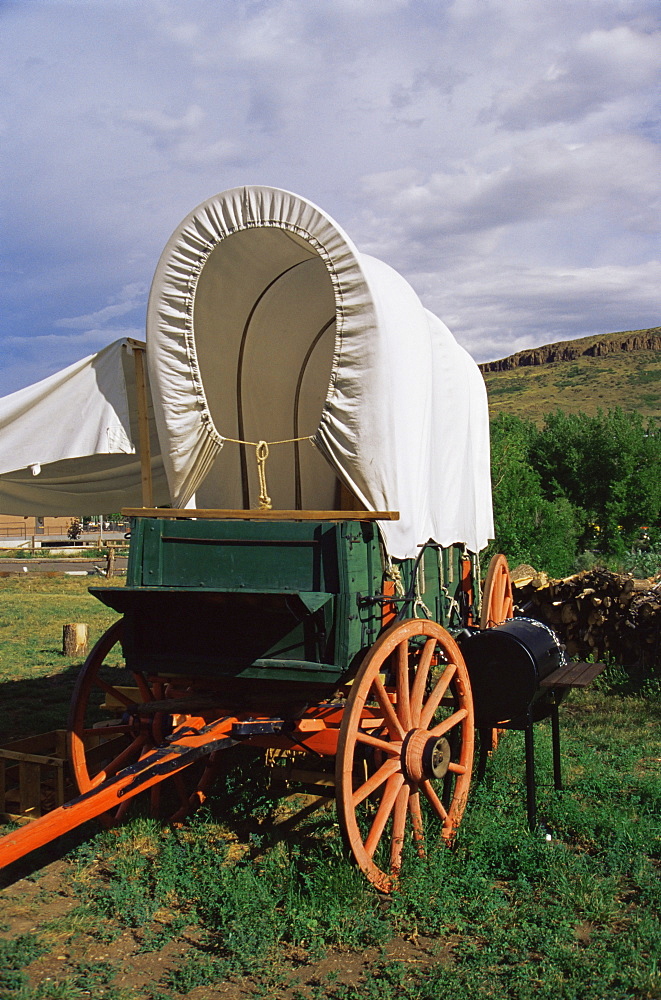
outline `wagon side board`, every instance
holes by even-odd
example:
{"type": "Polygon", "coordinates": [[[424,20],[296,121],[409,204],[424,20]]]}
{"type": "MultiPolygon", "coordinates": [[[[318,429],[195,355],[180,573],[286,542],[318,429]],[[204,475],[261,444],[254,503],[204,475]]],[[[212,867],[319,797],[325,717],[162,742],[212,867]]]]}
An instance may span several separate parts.
{"type": "MultiPolygon", "coordinates": [[[[127,582],[125,588],[92,588],[93,595],[125,616],[123,647],[128,667],[141,672],[327,685],[330,691],[347,678],[383,630],[384,563],[377,525],[368,520],[312,521],[218,520],[150,517],[133,519],[127,582]]],[[[416,601],[406,608],[407,617],[429,617],[445,625],[461,627],[462,551],[458,546],[443,550],[430,547],[416,570],[416,601]]],[[[400,596],[411,588],[414,560],[405,560],[395,566],[400,596]]]]}

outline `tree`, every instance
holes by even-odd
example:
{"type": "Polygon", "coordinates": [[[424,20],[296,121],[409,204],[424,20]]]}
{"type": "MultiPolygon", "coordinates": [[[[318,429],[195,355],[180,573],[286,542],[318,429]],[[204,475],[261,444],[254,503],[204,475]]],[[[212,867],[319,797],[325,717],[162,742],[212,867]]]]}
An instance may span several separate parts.
{"type": "Polygon", "coordinates": [[[579,541],[583,548],[597,545],[604,553],[620,556],[639,537],[642,524],[658,530],[661,514],[661,482],[659,476],[661,457],[661,438],[655,422],[645,422],[639,413],[626,413],[619,408],[607,413],[600,412],[595,416],[557,412],[547,415],[542,430],[535,430],[530,439],[529,458],[532,468],[538,473],[546,498],[563,497],[583,513],[579,541]]]}
{"type": "Polygon", "coordinates": [[[527,562],[560,576],[571,572],[576,555],[581,511],[575,511],[570,501],[563,494],[549,498],[542,486],[541,476],[530,464],[530,449],[537,433],[533,423],[510,415],[501,414],[491,423],[492,474],[495,530],[496,536],[493,549],[504,552],[512,564],[527,562]]]}

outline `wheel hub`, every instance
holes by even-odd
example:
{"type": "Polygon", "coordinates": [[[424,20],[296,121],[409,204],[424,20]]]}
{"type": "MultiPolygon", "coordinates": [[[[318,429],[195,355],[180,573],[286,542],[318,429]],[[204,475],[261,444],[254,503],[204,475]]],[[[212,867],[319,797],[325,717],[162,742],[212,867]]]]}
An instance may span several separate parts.
{"type": "Polygon", "coordinates": [[[447,740],[443,737],[438,738],[430,736],[427,730],[416,729],[410,732],[405,739],[402,746],[402,766],[405,776],[413,782],[417,783],[426,779],[439,779],[444,777],[448,770],[451,756],[450,746],[447,740]]]}

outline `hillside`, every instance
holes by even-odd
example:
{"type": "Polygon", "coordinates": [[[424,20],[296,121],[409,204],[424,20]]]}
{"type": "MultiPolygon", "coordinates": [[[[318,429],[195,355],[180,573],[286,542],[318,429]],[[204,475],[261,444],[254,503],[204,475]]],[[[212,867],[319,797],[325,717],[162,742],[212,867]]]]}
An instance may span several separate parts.
{"type": "Polygon", "coordinates": [[[565,341],[523,351],[506,358],[480,365],[487,387],[491,417],[503,412],[541,422],[545,414],[555,409],[592,414],[618,406],[626,410],[638,411],[646,416],[661,417],[661,326],[644,330],[628,331],[565,341]]]}

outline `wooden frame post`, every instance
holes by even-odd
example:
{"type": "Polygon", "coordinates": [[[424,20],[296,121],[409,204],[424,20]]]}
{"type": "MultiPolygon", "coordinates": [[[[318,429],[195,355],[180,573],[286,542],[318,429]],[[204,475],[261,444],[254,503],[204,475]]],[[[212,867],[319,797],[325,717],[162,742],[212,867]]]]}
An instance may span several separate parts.
{"type": "Polygon", "coordinates": [[[135,362],[139,433],[139,446],[141,469],[142,501],[145,508],[153,508],[153,488],[151,470],[151,458],[147,395],[144,361],[145,347],[132,345],[135,362]]]}

